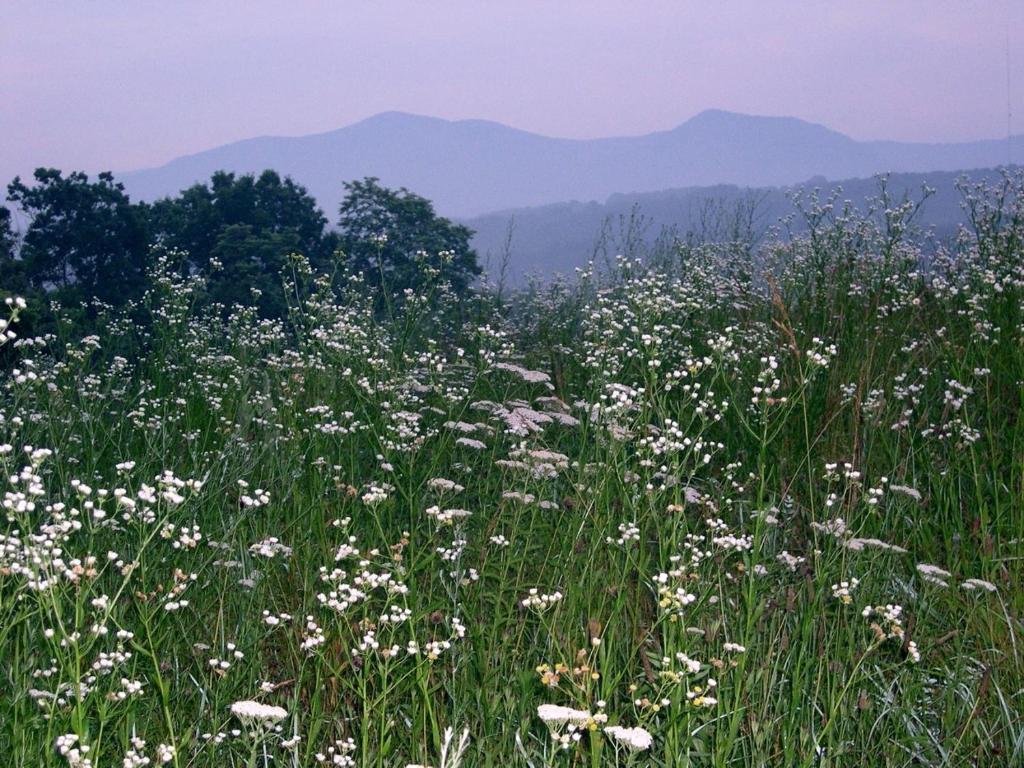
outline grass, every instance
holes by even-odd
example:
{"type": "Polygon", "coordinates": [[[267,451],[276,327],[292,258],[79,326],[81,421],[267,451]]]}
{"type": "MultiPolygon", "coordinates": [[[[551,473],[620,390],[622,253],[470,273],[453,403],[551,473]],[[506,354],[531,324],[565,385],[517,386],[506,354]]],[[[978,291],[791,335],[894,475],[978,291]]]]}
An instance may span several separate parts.
{"type": "Polygon", "coordinates": [[[913,238],[909,203],[864,216],[815,201],[809,234],[748,253],[730,245],[686,245],[655,264],[620,259],[610,271],[501,298],[485,290],[459,303],[444,293],[381,304],[355,281],[317,279],[297,256],[285,281],[293,306],[287,321],[260,321],[250,309],[197,310],[198,278],[183,279],[162,268],[144,307],[148,331],[112,315],[98,336],[12,340],[2,408],[5,528],[0,555],[0,753],[10,766],[517,766],[1008,766],[1024,764],[1021,565],[1024,524],[1024,314],[1024,208],[1018,179],[1006,178],[1014,196],[970,189],[974,229],[927,257],[913,238]],[[231,705],[248,699],[282,708],[286,716],[238,717],[231,705]]]}

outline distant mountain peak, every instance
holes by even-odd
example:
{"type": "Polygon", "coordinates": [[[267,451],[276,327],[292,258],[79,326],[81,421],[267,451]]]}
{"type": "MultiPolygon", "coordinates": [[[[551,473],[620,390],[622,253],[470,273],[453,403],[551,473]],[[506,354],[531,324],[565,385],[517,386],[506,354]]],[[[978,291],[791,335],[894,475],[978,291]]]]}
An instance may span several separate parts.
{"type": "Polygon", "coordinates": [[[428,122],[433,123],[446,123],[451,122],[445,118],[398,110],[388,110],[376,114],[366,118],[364,122],[418,123],[428,122]]]}
{"type": "Polygon", "coordinates": [[[347,126],[330,131],[330,133],[337,133],[352,129],[371,127],[396,127],[401,128],[446,124],[450,122],[442,118],[422,115],[402,111],[393,110],[377,113],[347,126]]]}
{"type": "Polygon", "coordinates": [[[739,119],[756,119],[756,116],[745,113],[741,113],[715,108],[709,108],[698,113],[684,122],[718,122],[731,121],[739,119]]]}
{"type": "Polygon", "coordinates": [[[158,168],[118,175],[134,198],[148,200],[174,194],[220,170],[255,174],[269,167],[305,186],[325,211],[337,210],[346,181],[374,175],[389,187],[405,187],[433,201],[441,215],[460,217],[568,200],[588,201],[605,200],[614,193],[641,193],[673,188],[727,184],[742,186],[785,186],[819,175],[831,179],[865,177],[885,171],[933,171],[990,167],[1024,155],[1024,141],[1017,137],[1014,150],[1004,140],[940,145],[857,141],[824,126],[791,117],[765,117],[709,108],[673,129],[636,136],[599,139],[553,138],[478,118],[453,120],[394,110],[379,113],[344,128],[308,136],[249,139],[177,159],[158,168]]]}
{"type": "Polygon", "coordinates": [[[790,128],[794,130],[813,130],[847,138],[845,134],[821,124],[790,116],[755,115],[714,108],[701,111],[683,123],[678,127],[697,126],[727,128],[737,127],[744,128],[762,128],[770,126],[774,128],[790,128]]]}

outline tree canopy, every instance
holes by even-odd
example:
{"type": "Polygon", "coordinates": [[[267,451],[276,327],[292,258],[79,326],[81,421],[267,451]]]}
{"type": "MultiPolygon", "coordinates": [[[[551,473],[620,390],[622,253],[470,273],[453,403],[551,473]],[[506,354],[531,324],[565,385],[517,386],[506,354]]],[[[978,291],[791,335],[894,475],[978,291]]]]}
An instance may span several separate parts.
{"type": "Polygon", "coordinates": [[[145,269],[148,241],[145,213],[141,207],[131,203],[121,184],[115,182],[111,173],[102,173],[91,183],[86,173],[74,172],[64,176],[60,170],[41,168],[34,172],[35,185],[29,186],[16,177],[8,187],[8,200],[18,206],[31,222],[26,231],[16,258],[10,243],[0,252],[3,262],[0,272],[8,286],[19,290],[52,292],[66,303],[95,298],[108,303],[119,303],[141,294],[145,283],[145,269]]]}
{"type": "Polygon", "coordinates": [[[0,288],[21,294],[40,308],[56,302],[94,312],[93,299],[119,307],[145,293],[154,245],[168,254],[173,268],[185,275],[202,275],[205,285],[199,301],[231,307],[236,304],[255,305],[264,317],[281,317],[287,311],[281,276],[292,253],[305,255],[316,272],[331,273],[337,257],[371,287],[383,286],[386,291],[421,290],[431,281],[444,280],[457,294],[465,292],[480,270],[467,228],[436,215],[431,202],[404,189],[392,190],[381,186],[375,177],[345,183],[347,195],[340,208],[337,232],[327,229],[328,221],[304,187],[268,169],[258,175],[216,172],[207,183],[194,184],[173,197],[135,205],[109,172],[90,179],[85,173],[39,168],[30,186],[17,177],[8,187],[8,201],[25,217],[26,230],[20,239],[13,234],[11,211],[0,206],[0,288]]]}
{"type": "Polygon", "coordinates": [[[339,208],[339,242],[352,268],[363,275],[370,285],[385,284],[393,289],[422,289],[425,283],[439,274],[449,282],[456,293],[463,294],[480,271],[475,251],[470,246],[471,230],[437,215],[430,201],[403,188],[393,190],[383,187],[374,176],[362,180],[344,183],[346,195],[339,208]]]}
{"type": "Polygon", "coordinates": [[[304,187],[268,169],[258,176],[216,172],[208,184],[195,184],[176,197],[159,200],[150,207],[150,223],[153,241],[182,253],[181,271],[208,275],[207,295],[210,300],[229,305],[235,302],[247,303],[255,291],[261,311],[268,316],[280,315],[284,308],[281,293],[280,272],[289,253],[303,253],[317,268],[324,268],[334,249],[334,236],[325,232],[327,220],[304,187]]]}
{"type": "Polygon", "coordinates": [[[12,228],[10,211],[5,207],[0,207],[0,263],[4,262],[12,257],[15,247],[15,236],[12,228]]]}

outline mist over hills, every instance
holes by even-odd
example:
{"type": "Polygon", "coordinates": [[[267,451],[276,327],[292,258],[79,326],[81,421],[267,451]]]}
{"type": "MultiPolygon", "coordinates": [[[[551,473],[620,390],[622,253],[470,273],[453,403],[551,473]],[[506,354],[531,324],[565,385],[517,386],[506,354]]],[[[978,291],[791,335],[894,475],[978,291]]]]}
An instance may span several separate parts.
{"type": "MultiPolygon", "coordinates": [[[[689,236],[712,241],[730,238],[733,226],[747,227],[753,236],[765,236],[785,218],[793,233],[805,229],[791,195],[818,189],[822,201],[838,189],[840,203],[849,199],[859,210],[866,211],[868,199],[879,195],[879,178],[856,178],[832,181],[819,177],[800,184],[783,187],[743,187],[727,184],[662,190],[655,192],[610,195],[605,202],[569,202],[497,212],[461,220],[475,232],[473,243],[486,270],[496,276],[506,250],[510,256],[506,278],[515,284],[532,275],[548,278],[557,274],[568,274],[591,259],[600,262],[632,248],[651,248],[660,237],[685,239],[689,236]]],[[[966,219],[956,181],[966,174],[972,182],[997,182],[1001,172],[990,168],[968,171],[889,174],[886,181],[889,194],[894,201],[921,199],[924,184],[935,190],[918,212],[914,224],[936,241],[953,236],[966,219]]]]}
{"type": "Polygon", "coordinates": [[[208,180],[217,169],[252,174],[270,167],[304,184],[332,220],[343,194],[342,181],[377,175],[387,187],[403,186],[433,201],[442,216],[466,218],[497,211],[568,201],[602,201],[617,193],[637,193],[722,184],[750,187],[787,186],[818,176],[833,179],[867,177],[880,172],[951,171],[991,167],[1024,157],[1024,134],[1005,139],[943,144],[856,140],[823,126],[788,117],[760,117],[708,109],[673,129],[639,136],[582,140],[547,137],[484,120],[451,121],[396,112],[384,113],[331,132],[299,137],[260,137],[237,142],[173,160],[161,167],[117,174],[133,199],[151,200],[173,194],[194,183],[208,180]]]}

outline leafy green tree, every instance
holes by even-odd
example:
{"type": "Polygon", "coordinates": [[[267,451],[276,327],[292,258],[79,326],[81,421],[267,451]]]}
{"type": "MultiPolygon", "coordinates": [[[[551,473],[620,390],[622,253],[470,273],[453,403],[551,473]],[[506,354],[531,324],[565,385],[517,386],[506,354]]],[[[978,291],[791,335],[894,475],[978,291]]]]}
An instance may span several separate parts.
{"type": "Polygon", "coordinates": [[[303,187],[271,170],[266,170],[257,177],[250,174],[240,176],[222,171],[215,173],[208,184],[197,184],[182,191],[178,197],[159,200],[151,206],[150,215],[154,234],[161,243],[186,252],[193,268],[204,269],[228,227],[246,226],[253,237],[287,234],[289,242],[311,260],[322,260],[330,256],[331,240],[325,237],[326,218],[303,187]]]}
{"type": "Polygon", "coordinates": [[[13,230],[11,213],[8,208],[0,206],[0,289],[5,295],[16,292],[23,293],[26,286],[22,264],[16,257],[16,237],[13,230]]]}
{"type": "Polygon", "coordinates": [[[316,267],[325,268],[334,250],[334,236],[325,233],[326,219],[304,187],[268,169],[258,176],[216,172],[208,184],[197,184],[185,190],[178,197],[159,200],[149,208],[151,227],[158,243],[183,254],[178,268],[185,272],[201,272],[208,275],[207,299],[227,305],[256,302],[264,316],[279,316],[284,310],[280,271],[289,253],[303,253],[316,267]]]}
{"type": "Polygon", "coordinates": [[[73,172],[65,176],[57,169],[39,168],[34,173],[35,186],[29,186],[16,177],[8,187],[8,200],[20,208],[29,222],[16,259],[10,246],[3,247],[4,276],[13,277],[17,289],[38,294],[50,294],[67,304],[96,297],[107,304],[120,305],[142,293],[145,283],[145,269],[148,253],[148,236],[145,217],[141,208],[131,203],[121,184],[115,182],[111,173],[101,173],[92,183],[85,173],[73,172]]]}
{"type": "Polygon", "coordinates": [[[211,255],[215,268],[208,274],[207,289],[209,298],[227,306],[239,304],[256,306],[263,317],[282,317],[287,309],[283,292],[281,273],[286,264],[288,254],[301,252],[300,242],[293,232],[257,232],[254,227],[244,224],[232,224],[220,231],[211,255]]]}
{"type": "Polygon", "coordinates": [[[5,261],[8,259],[13,258],[15,246],[15,237],[12,226],[10,210],[5,207],[0,206],[0,261],[5,261]]]}
{"type": "Polygon", "coordinates": [[[420,289],[437,274],[448,281],[457,294],[464,294],[475,277],[481,272],[475,251],[470,247],[471,229],[436,215],[431,201],[403,189],[393,190],[381,186],[374,176],[345,183],[346,195],[339,208],[339,242],[353,269],[363,275],[371,285],[384,283],[392,289],[420,289]]]}

